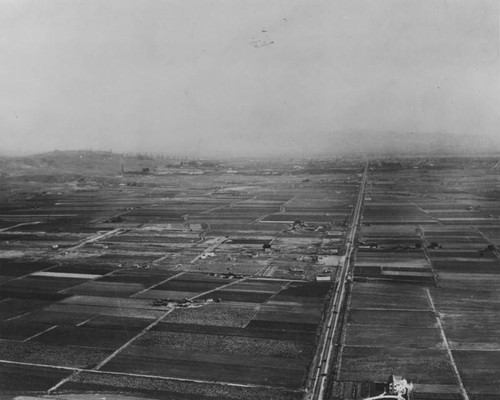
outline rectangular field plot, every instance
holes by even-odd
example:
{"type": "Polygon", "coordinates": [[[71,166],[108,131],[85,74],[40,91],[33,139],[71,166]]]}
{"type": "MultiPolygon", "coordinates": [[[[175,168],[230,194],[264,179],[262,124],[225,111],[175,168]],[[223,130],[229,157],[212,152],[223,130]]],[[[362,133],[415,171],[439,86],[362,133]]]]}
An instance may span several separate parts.
{"type": "Polygon", "coordinates": [[[125,283],[140,284],[144,287],[152,286],[161,282],[175,275],[177,272],[167,271],[152,271],[140,269],[128,269],[126,270],[120,270],[113,273],[105,276],[97,280],[96,282],[108,282],[125,283]]]}
{"type": "Polygon", "coordinates": [[[224,290],[217,290],[199,297],[199,299],[206,299],[210,298],[219,300],[223,302],[233,302],[256,303],[263,303],[269,299],[273,294],[272,292],[263,292],[245,291],[229,290],[222,289],[224,290]]]}
{"type": "Polygon", "coordinates": [[[101,372],[97,373],[89,371],[73,376],[68,382],[61,386],[59,392],[63,393],[86,392],[102,392],[111,393],[116,392],[144,397],[168,399],[191,400],[205,400],[209,398],[224,400],[232,400],[236,399],[243,400],[299,400],[303,398],[303,391],[283,388],[273,388],[269,386],[257,386],[229,385],[217,382],[196,381],[169,379],[141,376],[130,376],[101,372]]]}
{"type": "Polygon", "coordinates": [[[65,264],[51,268],[50,267],[50,272],[76,273],[86,274],[105,275],[120,268],[112,265],[94,265],[90,263],[88,264],[65,264]]]}
{"type": "Polygon", "coordinates": [[[222,261],[214,259],[208,260],[208,258],[204,260],[199,260],[189,269],[207,273],[222,274],[227,273],[229,268],[232,273],[238,275],[251,276],[256,274],[265,266],[265,258],[255,260],[251,259],[239,259],[237,263],[222,260],[222,261]]]}
{"type": "MultiPolygon", "coordinates": [[[[267,338],[263,337],[226,335],[220,334],[205,334],[203,333],[162,331],[154,330],[146,333],[133,343],[133,348],[137,347],[137,353],[140,353],[141,349],[146,353],[150,351],[153,355],[155,351],[167,354],[171,351],[186,352],[211,353],[224,355],[245,356],[280,358],[308,360],[311,355],[311,349],[309,345],[295,340],[286,340],[267,338]]],[[[130,347],[124,351],[128,352],[130,347]]]]}
{"type": "Polygon", "coordinates": [[[50,328],[46,325],[38,323],[15,320],[10,321],[6,321],[0,322],[0,339],[8,339],[22,341],[27,339],[44,331],[50,328]]]}
{"type": "Polygon", "coordinates": [[[453,355],[466,389],[470,398],[475,399],[493,400],[498,398],[498,394],[500,387],[500,383],[498,378],[500,375],[500,348],[495,351],[462,351],[454,350],[453,355]]]}
{"type": "Polygon", "coordinates": [[[5,363],[0,363],[0,391],[5,394],[12,392],[45,392],[60,381],[70,375],[71,375],[72,371],[45,367],[27,366],[22,366],[5,363]]]}
{"type": "Polygon", "coordinates": [[[38,271],[40,272],[35,272],[30,275],[32,277],[58,278],[66,278],[71,279],[69,278],[88,280],[96,279],[102,276],[101,275],[93,274],[74,273],[74,272],[69,273],[67,272],[62,272],[42,271],[38,271]]]}
{"type": "Polygon", "coordinates": [[[497,290],[492,292],[485,290],[480,290],[464,295],[464,291],[459,289],[447,289],[449,290],[437,291],[433,291],[432,296],[434,300],[437,310],[442,313],[452,314],[455,313],[460,314],[464,312],[473,312],[486,313],[487,316],[489,312],[500,312],[500,294],[497,290]]]}
{"type": "Polygon", "coordinates": [[[60,367],[77,368],[93,368],[113,351],[95,348],[75,346],[65,346],[49,345],[34,341],[25,342],[7,341],[2,341],[0,344],[0,356],[2,360],[35,364],[51,365],[60,367]]]}
{"type": "Polygon", "coordinates": [[[433,260],[433,265],[438,272],[443,271],[447,272],[460,273],[462,272],[467,273],[490,274],[500,274],[500,260],[496,259],[486,259],[478,261],[476,260],[460,261],[455,261],[457,260],[449,261],[433,260]]]}
{"type": "Polygon", "coordinates": [[[446,333],[449,343],[450,349],[455,350],[490,351],[500,351],[500,329],[491,329],[480,327],[476,328],[470,329],[454,329],[453,331],[447,330],[446,333]]]}
{"type": "Polygon", "coordinates": [[[493,260],[497,259],[493,252],[483,252],[482,254],[477,250],[472,249],[468,250],[460,249],[441,249],[437,250],[429,250],[429,253],[432,260],[441,261],[450,261],[457,260],[461,261],[474,260],[479,261],[486,260],[486,262],[489,260],[493,260]]]}
{"type": "Polygon", "coordinates": [[[365,208],[363,214],[363,221],[371,223],[384,223],[386,224],[400,221],[400,225],[407,221],[407,225],[421,223],[433,223],[434,221],[429,215],[414,206],[401,204],[400,206],[395,204],[391,205],[379,204],[375,206],[369,203],[365,208]]]}
{"type": "Polygon", "coordinates": [[[16,277],[26,275],[34,272],[43,270],[55,265],[56,264],[45,262],[25,262],[6,260],[0,260],[0,275],[3,275],[16,277]]]}
{"type": "Polygon", "coordinates": [[[312,335],[314,335],[317,329],[317,324],[302,322],[279,321],[273,320],[259,320],[258,317],[252,320],[248,325],[248,328],[252,329],[265,330],[281,330],[293,332],[308,332],[312,335]]]}
{"type": "Polygon", "coordinates": [[[17,317],[27,313],[29,313],[42,308],[52,303],[49,301],[37,300],[31,299],[27,299],[7,298],[0,302],[0,320],[4,320],[17,317]]]}
{"type": "Polygon", "coordinates": [[[382,282],[372,283],[360,283],[356,282],[353,287],[350,308],[355,309],[385,309],[389,310],[402,309],[425,310],[430,310],[430,307],[426,292],[422,288],[415,285],[402,283],[386,283],[382,282]]]}
{"type": "Polygon", "coordinates": [[[140,318],[122,317],[108,316],[95,316],[85,322],[82,326],[90,328],[103,329],[113,329],[127,331],[125,330],[140,331],[153,322],[146,319],[140,318]]]}
{"type": "Polygon", "coordinates": [[[252,280],[248,279],[243,282],[231,285],[231,290],[246,290],[268,292],[275,292],[279,291],[284,288],[285,288],[289,281],[278,281],[252,280]]]}
{"type": "Polygon", "coordinates": [[[82,346],[96,348],[113,350],[119,348],[131,338],[141,331],[139,328],[126,327],[125,329],[110,329],[87,327],[83,326],[77,327],[59,326],[33,339],[34,341],[48,345],[59,346],[82,346]]]}
{"type": "Polygon", "coordinates": [[[287,359],[277,359],[268,358],[223,356],[215,354],[188,352],[163,352],[154,351],[150,354],[144,352],[142,348],[137,351],[138,354],[120,354],[103,367],[102,371],[124,372],[187,379],[195,379],[207,381],[225,382],[247,384],[260,384],[292,388],[297,388],[301,386],[305,371],[303,363],[295,363],[287,359]]]}
{"type": "MultiPolygon", "coordinates": [[[[102,250],[98,250],[100,254],[96,262],[103,263],[112,263],[123,266],[132,267],[137,264],[146,265],[151,264],[155,260],[163,256],[160,248],[155,252],[142,253],[140,249],[135,250],[137,251],[128,251],[112,252],[108,250],[106,253],[102,253],[102,250]]],[[[131,249],[128,246],[127,249],[131,249]]]]}
{"type": "MultiPolygon", "coordinates": [[[[475,311],[466,311],[457,309],[449,312],[440,312],[440,316],[442,323],[447,335],[453,335],[453,330],[483,329],[487,332],[489,330],[496,330],[500,329],[500,314],[495,310],[484,310],[479,312],[475,311]]],[[[472,338],[475,335],[471,335],[472,338]]]]}
{"type": "Polygon", "coordinates": [[[444,272],[440,271],[439,276],[440,281],[443,287],[447,289],[464,289],[476,291],[488,291],[493,294],[500,286],[500,275],[496,274],[463,273],[444,272]]]}
{"type": "Polygon", "coordinates": [[[174,279],[162,284],[155,287],[155,290],[170,291],[174,291],[195,292],[199,293],[215,289],[221,286],[228,284],[229,282],[226,281],[222,282],[213,282],[190,280],[184,280],[181,278],[177,278],[179,279],[174,279]]]}
{"type": "Polygon", "coordinates": [[[278,222],[287,223],[289,224],[295,221],[303,221],[306,223],[315,224],[322,224],[329,223],[336,219],[343,219],[345,216],[334,216],[327,213],[304,213],[298,214],[288,213],[283,213],[272,214],[267,216],[260,221],[265,222],[269,222],[273,223],[278,222]]]}
{"type": "Polygon", "coordinates": [[[103,307],[121,308],[128,309],[153,309],[152,303],[148,300],[140,299],[135,299],[115,297],[89,296],[78,295],[74,295],[63,300],[57,304],[79,305],[103,307]]]}
{"type": "Polygon", "coordinates": [[[307,297],[298,297],[276,296],[260,307],[260,312],[268,312],[296,314],[298,315],[305,314],[309,315],[312,318],[319,319],[323,313],[323,307],[325,303],[323,299],[307,297]]]}
{"type": "Polygon", "coordinates": [[[0,285],[0,290],[3,295],[16,298],[31,298],[53,300],[57,300],[68,296],[58,293],[58,292],[72,287],[86,281],[81,279],[57,278],[33,277],[25,278],[8,281],[0,285]]]}
{"type": "Polygon", "coordinates": [[[291,282],[285,289],[280,292],[276,298],[277,301],[278,296],[303,297],[319,298],[324,299],[331,289],[332,288],[331,283],[315,282],[291,282]]]}
{"type": "Polygon", "coordinates": [[[429,268],[429,265],[425,257],[423,252],[419,254],[413,255],[413,257],[393,255],[392,253],[381,252],[374,256],[373,254],[367,255],[360,253],[357,255],[356,262],[356,266],[380,266],[386,268],[391,268],[403,270],[420,269],[429,268]]]}
{"type": "Polygon", "coordinates": [[[302,346],[313,348],[314,338],[309,332],[291,331],[276,329],[263,329],[253,328],[249,326],[241,327],[206,325],[187,324],[166,322],[161,322],[153,327],[151,331],[194,333],[208,335],[235,336],[254,338],[269,339],[291,341],[300,341],[302,346]]]}
{"type": "Polygon", "coordinates": [[[133,298],[142,299],[149,299],[151,300],[164,299],[181,300],[190,298],[195,296],[200,293],[194,292],[177,291],[159,290],[152,289],[142,292],[140,292],[132,296],[133,298]]]}
{"type": "Polygon", "coordinates": [[[269,321],[276,322],[306,324],[317,325],[321,319],[320,309],[312,309],[310,314],[305,307],[303,310],[294,312],[293,310],[288,310],[289,307],[274,307],[270,306],[270,307],[261,308],[256,316],[255,315],[254,321],[269,321]]]}
{"type": "Polygon", "coordinates": [[[45,307],[44,311],[67,313],[79,313],[83,314],[107,316],[139,318],[148,319],[156,319],[164,314],[164,310],[140,308],[129,308],[117,306],[88,305],[82,304],[73,304],[55,303],[45,307]]]}
{"type": "Polygon", "coordinates": [[[33,323],[38,324],[45,324],[49,326],[58,325],[63,325],[74,326],[83,322],[92,317],[92,314],[76,313],[53,312],[47,311],[34,311],[15,319],[18,321],[33,323]]]}
{"type": "Polygon", "coordinates": [[[214,326],[243,327],[247,325],[255,314],[257,310],[257,305],[253,303],[235,303],[231,304],[219,303],[214,304],[210,304],[197,308],[179,308],[170,313],[163,321],[172,323],[205,325],[214,326]]]}
{"type": "Polygon", "coordinates": [[[432,311],[398,310],[364,310],[350,309],[348,317],[348,324],[364,325],[368,326],[373,325],[404,326],[409,327],[432,328],[436,327],[436,320],[432,311]]]}
{"type": "Polygon", "coordinates": [[[435,328],[423,328],[412,326],[397,326],[381,324],[382,325],[348,325],[345,343],[348,346],[373,347],[384,348],[388,346],[416,349],[420,348],[427,349],[444,349],[439,330],[435,328]]]}
{"type": "Polygon", "coordinates": [[[76,295],[85,295],[105,297],[128,297],[144,289],[144,284],[115,282],[96,282],[92,281],[83,283],[80,285],[71,288],[65,293],[76,295]]]}
{"type": "Polygon", "coordinates": [[[387,377],[395,372],[414,382],[424,382],[429,384],[452,385],[456,384],[456,379],[451,365],[448,360],[445,350],[437,349],[418,349],[393,347],[388,343],[388,347],[357,347],[345,346],[342,356],[342,364],[340,376],[340,380],[347,381],[387,382],[387,377]]]}

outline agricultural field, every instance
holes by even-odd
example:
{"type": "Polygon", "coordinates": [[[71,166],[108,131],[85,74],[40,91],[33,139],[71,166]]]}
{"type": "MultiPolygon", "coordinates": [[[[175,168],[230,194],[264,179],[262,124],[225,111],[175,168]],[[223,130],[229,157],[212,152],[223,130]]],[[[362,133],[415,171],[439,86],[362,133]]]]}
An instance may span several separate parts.
{"type": "Polygon", "coordinates": [[[3,397],[81,394],[103,394],[159,399],[304,399],[309,396],[330,303],[340,285],[346,285],[346,308],[340,313],[341,327],[337,334],[327,398],[334,400],[357,400],[380,393],[390,373],[402,376],[414,384],[414,399],[497,399],[500,388],[500,295],[500,183],[495,159],[411,158],[370,160],[359,222],[352,219],[366,161],[354,158],[308,161],[230,160],[220,164],[165,165],[166,161],[88,152],[60,153],[47,156],[53,161],[33,167],[3,163],[0,198],[0,387],[3,397]],[[346,282],[339,281],[344,263],[348,236],[355,223],[357,232],[346,282]]]}
{"type": "Polygon", "coordinates": [[[401,158],[397,163],[371,161],[355,260],[353,267],[354,281],[350,290],[341,339],[341,350],[336,361],[336,377],[331,393],[331,399],[360,399],[381,393],[390,374],[400,375],[414,384],[413,399],[456,399],[493,400],[500,396],[500,328],[498,314],[500,310],[500,259],[498,251],[500,226],[500,183],[496,159],[428,159],[414,160],[401,158]]]}
{"type": "Polygon", "coordinates": [[[241,161],[206,167],[201,162],[196,168],[166,167],[166,160],[138,159],[97,152],[56,153],[34,161],[38,167],[22,166],[22,160],[3,165],[0,202],[0,389],[3,397],[98,393],[149,398],[194,399],[302,399],[306,394],[327,303],[335,286],[349,221],[358,193],[363,161],[354,159],[300,162],[241,161]]]}

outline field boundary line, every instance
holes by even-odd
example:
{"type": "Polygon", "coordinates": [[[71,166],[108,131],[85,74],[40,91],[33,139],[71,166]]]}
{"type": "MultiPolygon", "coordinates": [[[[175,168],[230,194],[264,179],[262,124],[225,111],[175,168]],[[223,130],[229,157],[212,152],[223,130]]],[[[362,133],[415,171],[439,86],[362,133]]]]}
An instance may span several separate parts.
{"type": "MultiPolygon", "coordinates": [[[[10,226],[3,228],[0,229],[0,232],[5,232],[9,230],[10,229],[15,228],[20,226],[33,225],[41,224],[45,221],[35,221],[31,222],[26,222],[15,224],[17,225],[10,226]]],[[[11,231],[7,233],[14,233],[18,231],[16,231],[11,231]]]]}
{"type": "Polygon", "coordinates": [[[464,399],[465,400],[469,400],[469,397],[465,389],[460,373],[456,364],[443,327],[439,314],[436,309],[429,289],[426,288],[427,295],[431,308],[435,315],[438,325],[443,343],[447,352],[447,354],[453,368],[453,370],[459,385],[460,391],[464,399]]]}
{"type": "Polygon", "coordinates": [[[81,322],[80,322],[74,326],[76,326],[79,327],[84,325],[96,318],[100,316],[98,315],[94,315],[89,318],[81,322]]]}
{"type": "Polygon", "coordinates": [[[6,319],[3,321],[11,321],[16,319],[21,318],[28,315],[36,311],[27,311],[27,312],[17,315],[14,316],[6,319]]]}
{"type": "Polygon", "coordinates": [[[46,368],[50,368],[63,370],[74,371],[72,372],[80,371],[84,371],[83,369],[79,368],[54,365],[44,364],[34,363],[30,363],[18,361],[4,360],[0,360],[0,364],[9,364],[14,365],[29,366],[46,368]]]}
{"type": "Polygon", "coordinates": [[[186,271],[182,271],[182,272],[176,274],[172,276],[167,278],[164,280],[142,290],[130,296],[130,298],[134,298],[134,296],[141,294],[156,287],[169,281],[182,275],[186,273],[186,271]]]}
{"type": "Polygon", "coordinates": [[[54,325],[50,327],[41,332],[39,332],[36,334],[29,337],[28,338],[23,340],[23,342],[26,342],[37,337],[58,327],[58,325],[54,325]]]}
{"type": "Polygon", "coordinates": [[[422,248],[426,259],[430,267],[433,274],[435,283],[437,287],[441,287],[440,279],[439,275],[432,262],[432,260],[429,252],[427,246],[428,246],[428,242],[426,237],[425,232],[421,225],[417,225],[417,230],[418,228],[419,235],[422,241],[422,248]]]}
{"type": "Polygon", "coordinates": [[[235,284],[238,283],[245,281],[248,278],[242,278],[216,288],[196,295],[188,298],[188,300],[192,300],[215,291],[222,289],[235,284]]]}

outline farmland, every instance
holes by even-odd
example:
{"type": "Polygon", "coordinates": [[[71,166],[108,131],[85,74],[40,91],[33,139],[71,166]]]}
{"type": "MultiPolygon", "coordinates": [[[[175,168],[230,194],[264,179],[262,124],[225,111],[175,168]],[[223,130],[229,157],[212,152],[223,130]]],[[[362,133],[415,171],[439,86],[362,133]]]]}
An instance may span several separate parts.
{"type": "Polygon", "coordinates": [[[496,160],[480,159],[444,159],[416,160],[401,159],[396,163],[372,162],[370,166],[369,185],[366,195],[357,251],[353,267],[354,279],[349,296],[340,345],[341,349],[336,360],[336,379],[330,394],[332,399],[357,399],[382,393],[384,383],[390,374],[400,375],[414,382],[414,399],[478,399],[485,400],[498,398],[500,388],[498,355],[500,351],[499,328],[497,315],[499,308],[500,262],[497,250],[500,221],[499,182],[496,160]]]}
{"type": "Polygon", "coordinates": [[[57,152],[31,161],[2,162],[0,207],[0,390],[6,397],[97,393],[158,399],[310,399],[324,354],[320,352],[329,320],[339,310],[332,336],[331,359],[324,399],[355,400],[379,393],[390,373],[401,375],[414,383],[414,399],[496,399],[499,388],[500,287],[500,191],[496,160],[485,158],[413,158],[361,160],[355,157],[329,160],[230,160],[218,163],[191,162],[183,165],[168,160],[93,152],[57,152]]]}
{"type": "Polygon", "coordinates": [[[358,193],[363,161],[355,159],[309,162],[238,161],[218,168],[199,165],[195,174],[192,167],[164,167],[159,160],[115,159],[104,152],[52,153],[50,162],[35,169],[16,163],[4,169],[0,210],[0,340],[1,392],[11,396],[97,392],[153,398],[226,399],[301,399],[306,394],[327,301],[334,287],[349,221],[358,193]],[[58,169],[58,162],[68,167],[58,169]]]}

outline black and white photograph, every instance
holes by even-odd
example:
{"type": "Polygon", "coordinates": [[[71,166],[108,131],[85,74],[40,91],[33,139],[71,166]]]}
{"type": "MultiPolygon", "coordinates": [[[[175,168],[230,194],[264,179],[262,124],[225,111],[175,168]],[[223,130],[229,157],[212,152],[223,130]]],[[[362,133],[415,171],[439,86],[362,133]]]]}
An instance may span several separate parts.
{"type": "Polygon", "coordinates": [[[500,0],[0,0],[0,400],[500,400],[500,0]]]}

